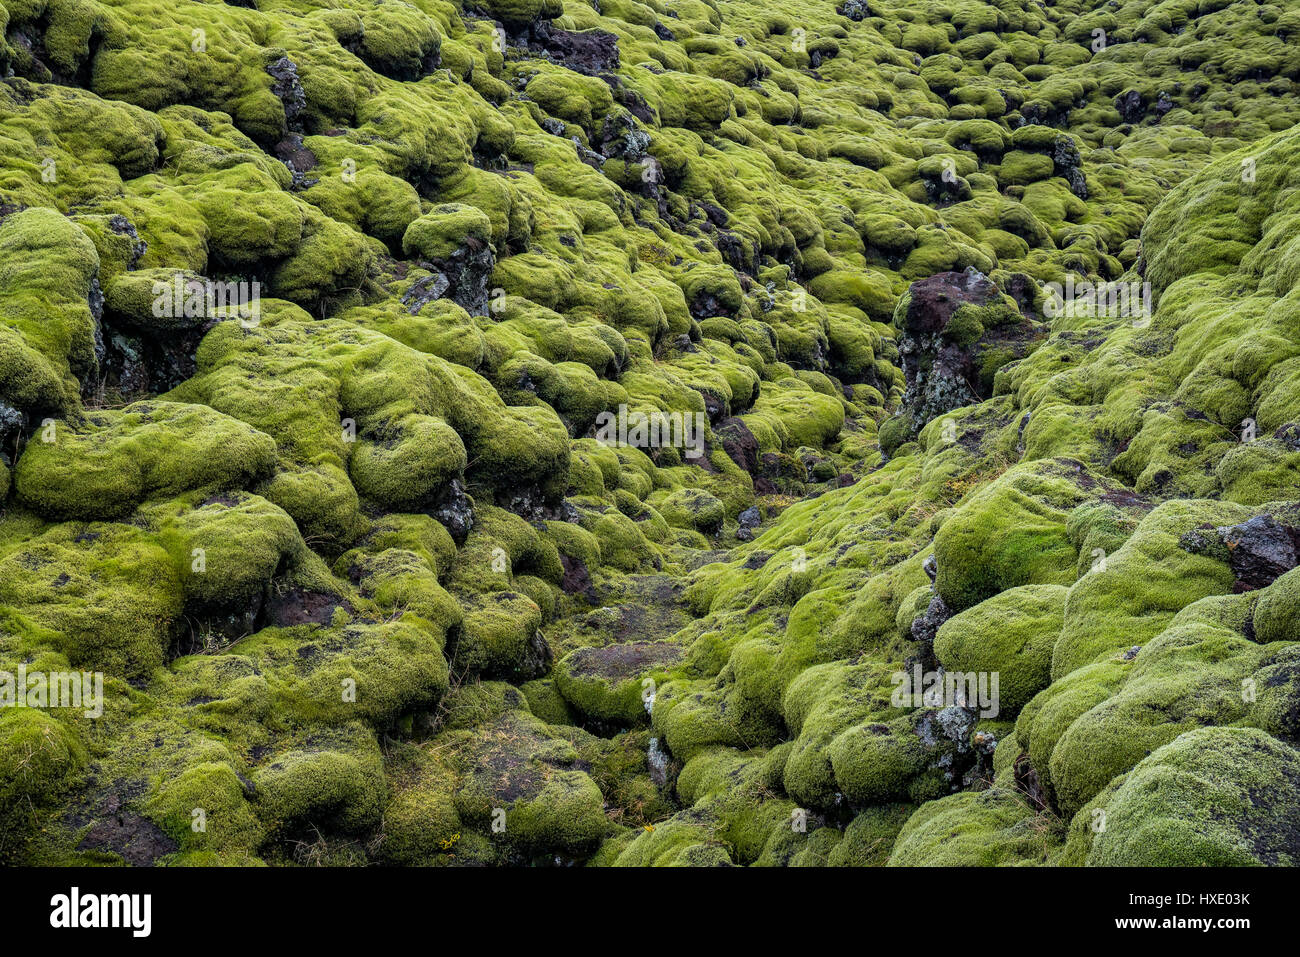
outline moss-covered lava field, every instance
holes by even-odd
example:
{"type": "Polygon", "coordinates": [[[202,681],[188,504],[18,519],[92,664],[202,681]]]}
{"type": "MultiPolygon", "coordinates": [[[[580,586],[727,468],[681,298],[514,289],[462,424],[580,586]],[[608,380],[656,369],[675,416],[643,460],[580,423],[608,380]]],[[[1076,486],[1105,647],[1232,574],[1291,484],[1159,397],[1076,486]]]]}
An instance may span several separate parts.
{"type": "Polygon", "coordinates": [[[1285,0],[0,0],[0,863],[48,865],[1290,865],[1300,857],[1300,1],[1285,0]]]}

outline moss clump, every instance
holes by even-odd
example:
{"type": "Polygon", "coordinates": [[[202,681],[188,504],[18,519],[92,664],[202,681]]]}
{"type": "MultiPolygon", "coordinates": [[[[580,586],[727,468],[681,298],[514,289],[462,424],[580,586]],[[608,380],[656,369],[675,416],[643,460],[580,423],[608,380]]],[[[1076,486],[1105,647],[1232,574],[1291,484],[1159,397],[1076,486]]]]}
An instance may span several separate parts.
{"type": "Polygon", "coordinates": [[[209,763],[190,766],[176,779],[166,782],[149,802],[149,814],[178,845],[181,855],[210,850],[229,855],[249,854],[263,841],[263,830],[248,801],[248,789],[228,764],[209,763]]]}
{"type": "Polygon", "coordinates": [[[456,203],[438,205],[411,223],[402,238],[402,248],[409,256],[418,256],[435,262],[447,260],[468,242],[489,243],[491,226],[488,217],[477,207],[456,203]]]}
{"type": "Polygon", "coordinates": [[[1194,861],[1198,865],[1236,866],[1262,864],[1287,866],[1294,862],[1295,826],[1292,810],[1300,777],[1300,766],[1294,750],[1261,731],[1247,728],[1202,728],[1187,732],[1141,761],[1109,799],[1105,809],[1105,830],[1095,836],[1087,862],[1099,866],[1184,866],[1194,861]]]}
{"type": "Polygon", "coordinates": [[[437,755],[412,745],[399,745],[386,756],[386,775],[392,783],[392,798],[385,808],[379,854],[380,859],[392,865],[430,865],[454,863],[462,851],[461,840],[468,844],[468,836],[463,833],[453,799],[458,776],[437,755]]]}
{"type": "Polygon", "coordinates": [[[182,577],[170,555],[157,540],[136,526],[112,523],[60,524],[44,528],[36,522],[27,536],[7,542],[0,563],[0,602],[29,616],[34,624],[50,630],[52,641],[72,665],[124,676],[146,675],[159,665],[170,642],[171,627],[184,610],[182,577]]]}
{"type": "Polygon", "coordinates": [[[93,310],[99,259],[95,246],[80,228],[51,208],[33,208],[14,213],[0,221],[0,256],[6,265],[0,275],[0,344],[0,400],[21,410],[48,416],[76,408],[80,381],[97,375],[96,320],[93,310]]]}
{"type": "Polygon", "coordinates": [[[934,645],[935,656],[948,671],[997,673],[999,677],[999,715],[1008,719],[1014,718],[1025,704],[1050,683],[1051,656],[1061,629],[1068,589],[1058,585],[1026,585],[1005,591],[949,619],[939,628],[934,645]]]}
{"type": "Polygon", "coordinates": [[[268,473],[274,459],[275,443],[271,438],[234,419],[205,408],[170,402],[137,403],[118,412],[91,413],[80,423],[54,423],[48,428],[49,441],[31,442],[16,465],[14,479],[16,493],[25,505],[50,518],[121,518],[146,498],[198,490],[211,492],[243,486],[268,473]]]}
{"type": "Polygon", "coordinates": [[[558,662],[554,673],[557,690],[572,707],[586,719],[626,726],[647,722],[655,688],[683,657],[682,648],[668,643],[635,641],[601,648],[584,648],[573,651],[558,662]]]}
{"type": "Polygon", "coordinates": [[[386,788],[379,749],[372,734],[358,726],[349,726],[334,734],[319,735],[297,747],[290,746],[262,763],[252,776],[256,791],[256,810],[260,819],[273,831],[283,832],[320,822],[350,832],[362,831],[377,824],[386,801],[386,788]]]}
{"type": "Polygon", "coordinates": [[[609,830],[601,791],[588,775],[575,767],[579,757],[572,745],[527,712],[509,712],[474,730],[453,735],[448,743],[456,746],[455,759],[462,776],[454,801],[462,821],[483,827],[498,843],[524,854],[551,851],[570,855],[590,851],[609,830]]]}
{"type": "Polygon", "coordinates": [[[979,866],[1040,865],[1046,863],[1059,838],[1050,821],[1045,821],[1017,792],[995,788],[984,791],[957,794],[929,803],[915,812],[900,831],[888,862],[890,866],[979,866]]]}
{"type": "Polygon", "coordinates": [[[0,813],[0,829],[8,839],[5,844],[19,841],[24,830],[32,824],[34,810],[58,797],[74,780],[87,761],[87,752],[77,734],[60,720],[38,710],[6,708],[0,718],[0,793],[4,798],[4,811],[0,813]]]}
{"type": "Polygon", "coordinates": [[[972,495],[940,529],[935,538],[935,554],[938,570],[936,589],[951,610],[962,611],[1008,588],[1031,584],[1067,584],[1073,581],[1077,551],[1066,533],[1067,512],[1089,496],[1085,489],[1101,482],[1076,463],[1060,461],[1020,464],[972,495]]]}
{"type": "Polygon", "coordinates": [[[538,605],[525,595],[509,591],[484,595],[468,605],[453,659],[455,667],[486,676],[511,677],[517,680],[537,677],[544,672],[551,658],[551,651],[540,631],[542,616],[538,605]]]}

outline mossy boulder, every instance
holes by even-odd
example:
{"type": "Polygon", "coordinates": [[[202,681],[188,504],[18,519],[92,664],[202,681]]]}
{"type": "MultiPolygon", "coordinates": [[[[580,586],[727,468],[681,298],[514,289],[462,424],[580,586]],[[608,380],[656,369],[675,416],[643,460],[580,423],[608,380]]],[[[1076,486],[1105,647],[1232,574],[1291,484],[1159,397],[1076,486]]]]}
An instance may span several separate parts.
{"type": "Polygon", "coordinates": [[[1063,621],[1068,589],[1062,585],[1027,585],[1009,589],[946,620],[939,628],[934,643],[934,652],[940,663],[949,671],[998,673],[999,716],[1012,719],[1031,698],[1051,682],[1051,658],[1063,621]]]}
{"type": "Polygon", "coordinates": [[[1044,865],[1057,840],[1050,821],[1045,821],[1018,792],[994,788],[989,790],[953,795],[927,804],[912,815],[899,833],[888,861],[889,866],[941,866],[952,867],[1026,865],[1044,865]]]}
{"type": "Polygon", "coordinates": [[[1300,783],[1300,763],[1295,750],[1259,730],[1246,728],[1203,728],[1187,732],[1147,757],[1130,773],[1105,805],[1105,828],[1095,836],[1087,861],[1092,865],[1108,866],[1251,865],[1290,865],[1295,859],[1296,837],[1293,809],[1300,783]]]}
{"type": "Polygon", "coordinates": [[[600,648],[586,648],[573,651],[558,662],[554,671],[557,690],[579,714],[590,720],[624,726],[648,722],[655,688],[684,656],[682,648],[666,642],[634,641],[600,648]]]}

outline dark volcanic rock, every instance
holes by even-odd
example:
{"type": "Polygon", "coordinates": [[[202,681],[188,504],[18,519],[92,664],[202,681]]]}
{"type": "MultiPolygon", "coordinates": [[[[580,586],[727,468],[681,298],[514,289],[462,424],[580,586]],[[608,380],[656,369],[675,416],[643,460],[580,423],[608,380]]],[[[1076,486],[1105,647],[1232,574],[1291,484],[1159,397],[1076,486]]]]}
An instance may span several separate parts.
{"type": "Polygon", "coordinates": [[[458,479],[451,479],[440,503],[431,510],[430,514],[445,526],[455,542],[459,545],[463,544],[473,524],[473,503],[465,493],[462,485],[458,479]]]}
{"type": "Polygon", "coordinates": [[[3,464],[11,466],[16,459],[18,442],[20,436],[25,426],[26,420],[25,414],[0,400],[0,460],[3,464]]]}
{"type": "Polygon", "coordinates": [[[1140,92],[1134,89],[1130,89],[1115,97],[1114,104],[1126,123],[1134,124],[1140,122],[1145,115],[1146,103],[1144,98],[1140,92]]]}
{"type": "Polygon", "coordinates": [[[1070,183],[1071,191],[1081,199],[1087,199],[1089,195],[1084,174],[1081,168],[1082,160],[1079,150],[1072,137],[1063,135],[1057,138],[1054,144],[1052,155],[1054,166],[1054,175],[1063,177],[1070,183]]]}
{"type": "Polygon", "coordinates": [[[417,315],[426,303],[442,298],[450,287],[450,282],[444,273],[438,272],[413,282],[403,295],[401,301],[411,315],[417,315]]]}
{"type": "Polygon", "coordinates": [[[951,616],[951,612],[947,607],[942,598],[935,594],[928,605],[925,612],[913,620],[911,627],[911,635],[913,640],[923,643],[933,643],[938,630],[951,616]]]}
{"type": "Polygon", "coordinates": [[[273,77],[271,91],[281,102],[284,108],[287,130],[293,132],[302,132],[301,114],[306,106],[306,95],[298,76],[296,64],[285,55],[270,63],[265,70],[273,77]]]}
{"type": "Polygon", "coordinates": [[[576,72],[590,75],[605,71],[616,71],[620,64],[616,34],[597,29],[574,31],[563,29],[548,20],[540,20],[530,24],[522,39],[525,45],[536,52],[542,52],[550,59],[576,72]]]}
{"type": "Polygon", "coordinates": [[[265,70],[273,79],[271,91],[283,105],[286,124],[284,137],[273,146],[273,153],[293,174],[291,189],[300,190],[315,184],[317,180],[308,179],[304,173],[317,165],[317,157],[303,144],[303,133],[302,114],[306,107],[306,95],[298,75],[296,64],[285,55],[270,63],[265,70]]]}
{"type": "Polygon", "coordinates": [[[893,322],[900,330],[899,352],[906,383],[901,411],[911,438],[928,422],[953,409],[991,397],[994,372],[1002,365],[1026,355],[1046,333],[1039,325],[1022,317],[1012,298],[1003,295],[994,281],[971,267],[963,272],[941,273],[913,283],[898,305],[893,322]]]}
{"type": "Polygon", "coordinates": [[[598,604],[598,597],[587,565],[579,558],[573,557],[562,553],[560,557],[563,573],[561,588],[568,594],[580,594],[590,604],[598,604]]]}
{"type": "Polygon", "coordinates": [[[1298,564],[1297,545],[1300,531],[1283,525],[1268,515],[1258,515],[1239,525],[1215,529],[1228,551],[1229,563],[1242,590],[1251,590],[1265,587],[1298,564]]]}
{"type": "Polygon", "coordinates": [[[539,630],[534,632],[528,644],[523,658],[515,670],[516,678],[536,678],[544,676],[550,669],[554,659],[554,653],[542,632],[539,630]]]}
{"type": "Polygon", "coordinates": [[[846,0],[837,9],[837,13],[855,22],[860,22],[872,15],[869,5],[865,0],[846,0]]]}
{"type": "Polygon", "coordinates": [[[492,246],[472,236],[467,236],[463,244],[445,258],[421,262],[436,275],[413,284],[402,299],[411,314],[417,313],[424,302],[446,296],[464,308],[472,315],[487,315],[489,300],[488,280],[497,261],[492,246]]]}
{"type": "Polygon", "coordinates": [[[751,475],[755,480],[755,491],[762,493],[774,490],[766,480],[761,478],[762,472],[760,466],[758,440],[739,417],[731,417],[724,420],[713,429],[714,438],[721,442],[723,449],[739,468],[751,475]],[[764,482],[764,489],[759,489],[760,481],[764,482]]]}

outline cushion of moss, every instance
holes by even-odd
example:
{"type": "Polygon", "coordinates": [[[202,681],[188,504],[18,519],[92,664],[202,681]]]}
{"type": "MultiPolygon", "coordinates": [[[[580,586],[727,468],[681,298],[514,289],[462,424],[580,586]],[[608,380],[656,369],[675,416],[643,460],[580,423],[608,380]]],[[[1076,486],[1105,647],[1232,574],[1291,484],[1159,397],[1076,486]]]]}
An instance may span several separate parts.
{"type": "Polygon", "coordinates": [[[454,860],[461,832],[460,821],[454,806],[455,774],[437,755],[415,746],[400,743],[386,754],[385,772],[390,782],[391,798],[385,807],[379,855],[384,862],[396,865],[417,866],[446,863],[454,860]]]}
{"type": "Polygon", "coordinates": [[[507,591],[483,595],[465,603],[466,611],[455,653],[456,667],[487,675],[508,676],[527,671],[534,636],[541,626],[541,611],[531,599],[519,593],[507,591]]]}
{"type": "Polygon", "coordinates": [[[1052,675],[1056,679],[1087,663],[1141,643],[1158,633],[1177,610],[1206,595],[1230,592],[1235,579],[1227,563],[1211,555],[1193,554],[1179,544],[1182,535],[1204,523],[1233,524],[1248,517],[1248,511],[1226,503],[1173,501],[1164,503],[1147,515],[1118,551],[1106,557],[1105,565],[1083,576],[1070,590],[1061,634],[1053,652],[1052,675]]]}
{"type": "Polygon", "coordinates": [[[705,532],[715,532],[719,530],[725,517],[725,507],[717,497],[701,489],[677,489],[661,501],[653,503],[668,524],[679,528],[690,528],[705,532]]]}
{"type": "Polygon", "coordinates": [[[1253,610],[1253,627],[1256,640],[1265,643],[1296,639],[1300,634],[1300,569],[1293,569],[1275,580],[1260,597],[1253,610]]]}
{"type": "Polygon", "coordinates": [[[237,645],[240,654],[256,661],[277,712],[301,722],[331,725],[359,719],[381,725],[414,707],[434,707],[449,687],[448,665],[443,653],[444,635],[433,624],[413,614],[393,621],[264,629],[237,645]]]}
{"type": "Polygon", "coordinates": [[[362,595],[374,601],[385,614],[398,616],[409,614],[424,620],[441,638],[463,619],[462,607],[439,583],[436,575],[419,552],[396,548],[389,548],[362,559],[356,552],[348,554],[355,560],[340,559],[349,576],[357,580],[362,595]]]}
{"type": "Polygon", "coordinates": [[[644,701],[646,680],[658,683],[684,656],[683,648],[666,642],[635,641],[614,644],[601,648],[582,648],[571,652],[557,663],[554,673],[556,688],[579,713],[589,718],[629,725],[648,721],[649,717],[644,701]]]}
{"type": "Polygon", "coordinates": [[[574,853],[591,849],[609,831],[600,790],[588,775],[577,768],[578,754],[570,742],[549,730],[546,725],[526,712],[512,711],[470,731],[454,732],[447,740],[463,778],[455,796],[455,806],[463,821],[490,830],[497,809],[504,810],[504,831],[491,831],[497,841],[529,851],[560,851],[574,853]]]}
{"type": "Polygon", "coordinates": [[[844,830],[843,838],[829,853],[825,862],[831,866],[884,866],[888,861],[898,834],[915,811],[914,806],[907,804],[887,804],[865,809],[854,818],[844,830]]]}
{"type": "Polygon", "coordinates": [[[43,528],[36,522],[32,533],[21,540],[6,542],[0,550],[0,602],[19,610],[53,634],[53,640],[72,665],[124,676],[146,674],[163,662],[172,624],[182,612],[184,588],[179,567],[157,539],[137,526],[111,523],[68,523],[43,528]]]}
{"type": "Polygon", "coordinates": [[[0,357],[0,397],[22,409],[53,411],[74,407],[79,377],[91,377],[97,369],[94,336],[94,319],[87,299],[100,262],[93,243],[79,227],[52,209],[36,208],[19,211],[0,222],[0,311],[0,357]]]}
{"type": "Polygon", "coordinates": [[[1049,767],[1051,783],[1061,810],[1071,817],[1112,778],[1182,732],[1199,726],[1236,724],[1248,715],[1242,682],[1255,670],[1266,651],[1227,625],[1234,620],[1244,620],[1247,613],[1240,600],[1208,598],[1186,608],[1163,633],[1141,648],[1121,689],[1077,718],[1056,742],[1049,767]]]}
{"type": "Polygon", "coordinates": [[[467,462],[463,444],[453,429],[440,419],[424,416],[412,416],[392,426],[382,438],[357,440],[349,462],[349,474],[358,493],[394,510],[407,510],[416,508],[441,494],[449,480],[460,476],[467,462]]]}
{"type": "Polygon", "coordinates": [[[256,797],[255,809],[262,822],[273,831],[290,830],[297,826],[321,823],[351,832],[364,830],[378,823],[387,797],[381,755],[374,734],[359,724],[344,726],[335,731],[319,731],[306,734],[263,762],[252,774],[256,797]]]}
{"type": "Polygon", "coordinates": [[[178,845],[182,852],[218,851],[225,854],[252,853],[263,840],[263,829],[248,800],[245,787],[230,764],[209,762],[192,765],[176,778],[166,781],[148,803],[148,814],[178,845]],[[195,830],[193,813],[195,809],[203,810],[203,829],[195,830]]]}
{"type": "Polygon", "coordinates": [[[204,277],[192,271],[160,268],[124,272],[104,289],[104,304],[106,312],[116,321],[136,330],[163,335],[201,326],[207,320],[206,283],[204,277]],[[204,306],[198,315],[186,316],[183,299],[179,309],[162,296],[173,296],[178,278],[185,296],[191,295],[191,289],[203,298],[204,306]],[[160,301],[167,302],[169,309],[158,308],[160,301]]]}
{"type": "Polygon", "coordinates": [[[1045,791],[1051,794],[1050,759],[1059,739],[1079,717],[1107,700],[1121,684],[1132,668],[1132,662],[1120,657],[1086,666],[1055,682],[1036,696],[1022,710],[1017,720],[1015,736],[1020,745],[1029,755],[1045,791]]]}
{"type": "Polygon", "coordinates": [[[1094,837],[1088,864],[1106,866],[1200,866],[1287,865],[1295,863],[1296,823],[1293,810],[1300,786],[1300,757],[1293,748],[1254,728],[1200,728],[1185,733],[1144,759],[1128,776],[1106,804],[1105,829],[1094,837]]]}
{"type": "Polygon", "coordinates": [[[998,715],[1012,719],[1035,694],[1050,683],[1051,655],[1061,628],[1068,589],[1059,585],[1027,585],[1007,590],[947,620],[940,628],[935,639],[935,654],[947,671],[998,673],[998,715]]]}
{"type": "Polygon", "coordinates": [[[535,715],[549,725],[576,725],[580,719],[574,713],[569,704],[557,689],[555,679],[550,677],[524,682],[519,688],[526,698],[529,710],[535,715]]]}
{"type": "MultiPolygon", "coordinates": [[[[444,576],[454,561],[457,547],[450,534],[440,522],[426,514],[391,513],[380,517],[371,523],[368,533],[361,546],[365,553],[375,554],[391,548],[415,552],[425,564],[439,576],[444,576]]],[[[350,557],[346,554],[336,561],[336,570],[348,567],[350,557]]]]}
{"type": "Polygon", "coordinates": [[[1051,823],[1039,816],[1018,792],[994,788],[984,791],[961,793],[930,802],[913,813],[898,835],[888,862],[889,866],[983,866],[1038,865],[1045,863],[1057,840],[1051,823]]]}
{"type": "Polygon", "coordinates": [[[282,510],[257,496],[239,492],[200,501],[193,494],[144,511],[149,520],[158,524],[161,542],[181,572],[187,600],[196,610],[240,606],[258,595],[275,574],[305,560],[306,546],[292,520],[282,510]],[[202,551],[202,563],[196,563],[196,553],[202,551]]]}
{"type": "MultiPolygon", "coordinates": [[[[892,685],[887,667],[864,662],[855,666],[837,662],[808,667],[789,686],[785,695],[785,717],[797,739],[782,773],[784,790],[803,806],[831,809],[841,792],[829,745],[843,733],[845,740],[839,754],[843,767],[853,772],[855,782],[869,792],[873,786],[882,793],[907,786],[907,766],[902,773],[877,772],[865,758],[871,753],[863,735],[869,725],[899,718],[890,704],[892,685]]],[[[910,757],[916,759],[912,767],[921,765],[920,757],[910,753],[908,737],[913,736],[910,728],[897,730],[890,743],[897,746],[895,772],[910,757]]],[[[656,700],[656,721],[659,704],[656,700]]]]}
{"type": "Polygon", "coordinates": [[[1068,584],[1073,581],[1077,553],[1065,530],[1068,512],[1090,496],[1092,489],[1105,490],[1105,483],[1078,462],[1056,460],[1021,464],[972,495],[940,529],[934,540],[938,572],[935,588],[951,610],[961,611],[1008,588],[1030,584],[1068,584]]]}
{"type": "Polygon", "coordinates": [[[490,240],[490,220],[479,208],[458,203],[438,205],[411,223],[407,228],[402,240],[403,249],[407,254],[431,260],[445,260],[470,240],[485,244],[490,240]]]}
{"type": "Polygon", "coordinates": [[[670,819],[638,830],[630,840],[621,841],[614,849],[617,853],[609,863],[613,866],[730,866],[733,862],[725,843],[714,835],[710,815],[681,812],[670,819]]]}
{"type": "Polygon", "coordinates": [[[119,411],[92,412],[79,424],[56,423],[52,442],[30,442],[14,469],[14,486],[19,499],[30,508],[52,518],[110,518],[124,515],[146,498],[195,490],[214,491],[243,485],[268,472],[274,460],[275,442],[268,436],[234,419],[204,407],[170,402],[140,402],[119,411]]]}
{"type": "Polygon", "coordinates": [[[908,799],[918,803],[948,791],[939,767],[941,756],[949,748],[926,743],[917,724],[925,713],[918,712],[886,722],[873,722],[857,725],[837,735],[828,747],[836,782],[845,796],[857,807],[908,799]]]}
{"type": "Polygon", "coordinates": [[[58,796],[71,782],[87,762],[87,752],[77,733],[53,715],[34,708],[5,708],[0,717],[0,795],[4,800],[0,818],[0,829],[7,834],[26,825],[32,809],[58,796]]]}

